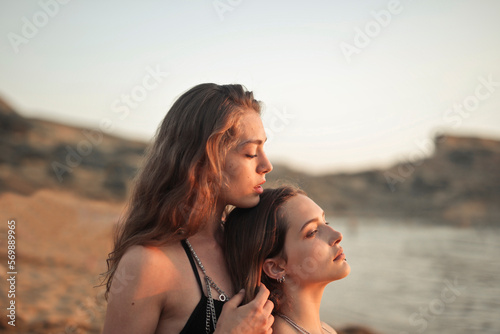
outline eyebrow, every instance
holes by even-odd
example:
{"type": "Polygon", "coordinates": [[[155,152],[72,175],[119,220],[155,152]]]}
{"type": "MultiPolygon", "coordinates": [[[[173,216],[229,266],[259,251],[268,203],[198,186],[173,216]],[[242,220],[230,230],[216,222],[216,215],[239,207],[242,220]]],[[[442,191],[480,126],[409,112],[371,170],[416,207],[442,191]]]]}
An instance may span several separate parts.
{"type": "MultiPolygon", "coordinates": [[[[316,218],[313,218],[304,223],[299,232],[299,233],[303,231],[306,226],[312,223],[316,223],[320,222],[320,220],[317,216],[316,218]]],[[[325,213],[323,210],[322,216],[323,218],[325,217],[325,213]]]]}
{"type": "Polygon", "coordinates": [[[264,141],[263,141],[260,139],[252,139],[246,140],[238,144],[238,147],[242,147],[248,144],[252,144],[261,145],[266,141],[267,141],[267,139],[266,137],[264,141]]]}

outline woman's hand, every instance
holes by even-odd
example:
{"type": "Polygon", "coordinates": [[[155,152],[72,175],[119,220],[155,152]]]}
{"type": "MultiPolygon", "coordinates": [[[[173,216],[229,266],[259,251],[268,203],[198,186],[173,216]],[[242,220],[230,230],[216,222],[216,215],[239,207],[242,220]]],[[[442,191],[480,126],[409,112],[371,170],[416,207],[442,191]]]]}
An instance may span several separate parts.
{"type": "Polygon", "coordinates": [[[254,300],[245,305],[239,306],[244,298],[244,290],[242,290],[225,303],[221,314],[218,320],[214,334],[224,334],[229,333],[233,334],[240,333],[272,333],[272,325],[275,318],[271,315],[274,305],[268,298],[270,293],[268,289],[261,283],[259,291],[254,300]]]}

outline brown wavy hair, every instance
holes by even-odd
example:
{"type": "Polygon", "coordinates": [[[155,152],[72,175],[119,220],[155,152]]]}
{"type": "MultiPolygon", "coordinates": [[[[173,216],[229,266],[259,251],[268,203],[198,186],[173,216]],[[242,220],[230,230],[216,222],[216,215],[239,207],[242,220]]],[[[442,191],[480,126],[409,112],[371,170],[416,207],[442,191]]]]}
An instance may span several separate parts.
{"type": "Polygon", "coordinates": [[[134,188],[125,214],[115,234],[114,249],[107,258],[108,271],[104,275],[107,299],[116,269],[121,258],[130,247],[136,245],[158,246],[190,237],[198,231],[206,221],[222,218],[216,216],[216,203],[224,181],[222,174],[226,153],[235,143],[235,137],[238,132],[239,122],[244,113],[252,110],[260,114],[260,102],[255,100],[252,92],[248,91],[241,85],[221,85],[208,83],[195,86],[179,97],[168,112],[159,127],[153,143],[148,150],[144,163],[136,178],[134,188]]]}
{"type": "Polygon", "coordinates": [[[283,252],[286,234],[289,226],[285,218],[285,213],[282,209],[283,204],[291,198],[299,194],[306,194],[301,190],[292,186],[283,186],[275,189],[265,189],[260,198],[259,204],[252,208],[236,208],[230,212],[226,219],[224,227],[224,241],[225,255],[233,286],[234,292],[245,288],[245,297],[243,303],[247,303],[253,300],[258,291],[259,282],[264,283],[271,293],[270,298],[275,305],[274,310],[278,312],[283,298],[283,292],[279,283],[274,279],[267,276],[263,270],[264,260],[280,255],[286,260],[286,256],[283,252]]]}

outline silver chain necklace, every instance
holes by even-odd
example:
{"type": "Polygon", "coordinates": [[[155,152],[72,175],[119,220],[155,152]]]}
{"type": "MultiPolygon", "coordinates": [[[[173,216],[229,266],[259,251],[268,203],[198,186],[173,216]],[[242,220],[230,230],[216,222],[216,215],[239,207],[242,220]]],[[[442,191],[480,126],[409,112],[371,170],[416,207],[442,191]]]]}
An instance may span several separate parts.
{"type": "MultiPolygon", "coordinates": [[[[277,315],[283,319],[293,327],[300,333],[305,334],[310,334],[307,330],[300,326],[287,316],[281,313],[277,313],[277,315]]],[[[322,328],[322,329],[328,333],[331,334],[331,332],[327,330],[323,325],[322,328]]]]}
{"type": "Polygon", "coordinates": [[[219,300],[223,302],[229,299],[223,290],[218,287],[212,279],[208,276],[204,267],[201,261],[197,255],[189,241],[186,238],[185,241],[189,248],[198,265],[202,271],[204,275],[205,281],[207,286],[208,304],[206,310],[206,333],[210,333],[210,318],[212,321],[213,327],[215,331],[217,321],[216,316],[215,308],[211,291],[212,286],[219,294],[219,300]]]}

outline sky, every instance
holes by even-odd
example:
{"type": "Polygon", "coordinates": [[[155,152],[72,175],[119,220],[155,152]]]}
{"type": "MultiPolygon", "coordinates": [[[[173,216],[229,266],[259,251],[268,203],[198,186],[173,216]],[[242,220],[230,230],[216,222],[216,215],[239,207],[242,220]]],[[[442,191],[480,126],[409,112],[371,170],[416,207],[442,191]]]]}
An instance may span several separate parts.
{"type": "Polygon", "coordinates": [[[109,134],[135,139],[150,140],[175,99],[190,88],[204,82],[244,84],[264,105],[263,120],[268,138],[265,148],[272,163],[287,163],[292,168],[312,173],[347,172],[386,167],[398,162],[407,162],[432,153],[430,142],[436,134],[444,133],[500,139],[500,2],[496,0],[472,1],[451,0],[329,1],[192,0],[172,1],[120,1],[72,0],[2,1],[0,8],[0,95],[23,115],[98,129],[109,134]]]}

